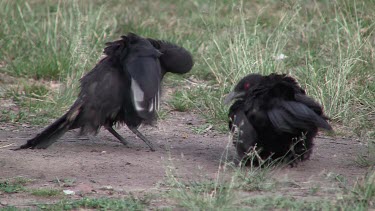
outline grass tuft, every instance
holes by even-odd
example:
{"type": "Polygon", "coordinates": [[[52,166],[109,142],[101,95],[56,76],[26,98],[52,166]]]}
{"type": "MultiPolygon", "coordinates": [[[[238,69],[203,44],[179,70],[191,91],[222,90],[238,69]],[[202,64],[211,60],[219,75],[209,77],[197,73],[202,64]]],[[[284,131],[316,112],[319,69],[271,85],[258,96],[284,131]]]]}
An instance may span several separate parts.
{"type": "Polygon", "coordinates": [[[144,210],[146,205],[148,204],[148,199],[137,199],[133,197],[129,197],[121,199],[111,198],[100,198],[96,199],[90,198],[85,198],[78,200],[74,201],[70,200],[63,200],[55,204],[51,205],[39,205],[39,209],[56,210],[70,210],[85,209],[108,210],[144,210]]]}
{"type": "Polygon", "coordinates": [[[15,193],[22,192],[26,190],[24,186],[29,180],[25,178],[21,177],[17,177],[15,178],[9,179],[2,181],[0,181],[0,191],[6,193],[15,193]]]}
{"type": "Polygon", "coordinates": [[[375,206],[375,173],[374,171],[370,171],[363,179],[357,181],[352,191],[353,196],[352,197],[354,204],[359,204],[362,208],[362,206],[368,208],[374,208],[375,206]]]}
{"type": "Polygon", "coordinates": [[[62,194],[61,190],[49,188],[39,188],[37,189],[33,189],[29,190],[31,194],[31,195],[43,197],[53,197],[58,196],[62,194]]]}

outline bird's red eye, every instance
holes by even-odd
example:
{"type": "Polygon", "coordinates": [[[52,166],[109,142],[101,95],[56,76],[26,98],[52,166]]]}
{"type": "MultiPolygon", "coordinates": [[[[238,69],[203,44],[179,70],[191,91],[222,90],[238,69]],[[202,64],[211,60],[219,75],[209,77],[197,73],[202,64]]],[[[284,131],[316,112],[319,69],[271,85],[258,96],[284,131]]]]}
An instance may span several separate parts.
{"type": "Polygon", "coordinates": [[[250,83],[248,82],[247,81],[244,85],[244,89],[247,90],[250,88],[250,83]]]}

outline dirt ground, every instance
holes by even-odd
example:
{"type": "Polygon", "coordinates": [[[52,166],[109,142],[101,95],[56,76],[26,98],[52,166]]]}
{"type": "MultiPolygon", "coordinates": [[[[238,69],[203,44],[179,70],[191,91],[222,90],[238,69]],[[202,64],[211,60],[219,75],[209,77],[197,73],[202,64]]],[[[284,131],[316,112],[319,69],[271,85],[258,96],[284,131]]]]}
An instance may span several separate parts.
{"type": "MultiPolygon", "coordinates": [[[[29,138],[39,132],[43,128],[31,128],[26,125],[12,125],[6,124],[0,125],[0,179],[22,176],[33,180],[27,187],[59,187],[55,180],[71,179],[75,181],[73,187],[62,187],[62,189],[69,189],[84,195],[102,196],[110,193],[151,192],[159,190],[166,180],[166,171],[172,167],[177,173],[179,178],[186,180],[213,179],[216,177],[221,161],[225,160],[229,161],[233,159],[234,149],[228,142],[228,135],[209,130],[202,134],[195,133],[192,128],[205,124],[205,120],[194,113],[170,112],[164,120],[160,120],[155,127],[147,126],[141,127],[140,131],[151,139],[156,148],[155,152],[150,151],[146,145],[126,128],[122,127],[117,129],[131,144],[128,148],[119,143],[109,132],[101,130],[96,139],[84,137],[78,137],[75,131],[69,132],[60,140],[45,150],[27,150],[15,151],[11,150],[22,144],[29,138]],[[225,156],[227,150],[230,156],[225,156]]],[[[314,151],[310,159],[294,168],[286,167],[280,168],[272,172],[273,176],[281,181],[286,181],[287,194],[305,196],[312,187],[323,187],[323,194],[335,195],[338,185],[331,179],[339,175],[343,176],[350,185],[367,170],[359,167],[355,162],[356,157],[364,148],[359,141],[348,139],[335,139],[333,138],[321,137],[316,138],[314,151]]],[[[51,200],[38,197],[23,193],[10,194],[0,193],[0,202],[3,204],[20,206],[39,201],[47,202],[51,200]]]]}

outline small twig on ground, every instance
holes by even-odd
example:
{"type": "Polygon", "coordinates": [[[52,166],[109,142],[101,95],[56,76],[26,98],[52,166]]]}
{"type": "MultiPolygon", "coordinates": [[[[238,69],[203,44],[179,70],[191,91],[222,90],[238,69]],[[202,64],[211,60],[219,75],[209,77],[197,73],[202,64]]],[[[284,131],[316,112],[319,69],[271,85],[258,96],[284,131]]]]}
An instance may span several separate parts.
{"type": "Polygon", "coordinates": [[[342,143],[333,141],[329,141],[329,143],[335,144],[348,145],[350,144],[347,143],[342,143]]]}

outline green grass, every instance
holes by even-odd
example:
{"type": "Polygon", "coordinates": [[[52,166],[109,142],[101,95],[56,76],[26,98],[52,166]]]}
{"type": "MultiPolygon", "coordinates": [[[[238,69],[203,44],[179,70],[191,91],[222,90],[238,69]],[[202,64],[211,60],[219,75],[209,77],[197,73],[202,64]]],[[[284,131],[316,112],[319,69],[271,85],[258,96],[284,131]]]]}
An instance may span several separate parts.
{"type": "Polygon", "coordinates": [[[236,187],[239,189],[246,191],[268,191],[273,189],[277,187],[277,182],[273,179],[271,178],[270,173],[272,170],[276,165],[272,164],[274,165],[270,165],[263,167],[252,167],[248,169],[244,170],[237,170],[235,175],[234,173],[234,177],[236,181],[236,187]]]}
{"type": "Polygon", "coordinates": [[[14,193],[23,192],[26,190],[24,186],[29,180],[25,178],[21,177],[14,177],[16,178],[11,178],[6,180],[0,181],[0,192],[9,193],[9,194],[14,193]]]}
{"type": "MultiPolygon", "coordinates": [[[[23,108],[27,108],[25,116],[36,114],[42,110],[46,113],[53,113],[48,118],[56,117],[68,108],[76,96],[78,80],[86,72],[91,69],[98,60],[105,42],[131,31],[144,35],[172,41],[182,45],[192,52],[196,63],[192,72],[188,74],[204,82],[207,86],[194,86],[189,90],[180,90],[175,93],[170,103],[174,109],[181,111],[196,110],[200,112],[221,131],[226,131],[225,127],[221,127],[227,120],[227,107],[222,104],[223,97],[242,76],[251,73],[267,74],[273,72],[288,73],[297,78],[308,93],[324,105],[326,113],[336,122],[354,128],[353,132],[361,134],[365,131],[373,131],[373,114],[375,102],[372,71],[374,64],[373,24],[375,3],[371,1],[362,1],[354,2],[343,0],[333,2],[325,0],[307,3],[302,0],[282,2],[267,1],[257,2],[219,0],[203,1],[165,1],[147,2],[129,1],[125,5],[116,0],[109,3],[100,0],[92,1],[49,1],[44,4],[21,0],[19,1],[2,1],[0,5],[2,24],[5,28],[0,34],[2,48],[0,54],[4,64],[0,71],[17,77],[41,80],[57,80],[62,85],[56,93],[46,90],[39,94],[33,85],[23,87],[25,92],[15,95],[14,90],[10,90],[11,97],[23,108]],[[282,60],[274,59],[282,54],[288,56],[282,60]]],[[[28,121],[29,118],[18,118],[10,117],[2,121],[28,121]]],[[[181,82],[181,77],[170,77],[174,80],[181,82]]]]}
{"type": "Polygon", "coordinates": [[[120,199],[116,198],[96,198],[98,199],[90,198],[85,198],[78,200],[63,200],[59,202],[52,205],[39,205],[39,209],[50,210],[71,210],[84,209],[107,210],[144,210],[146,205],[148,204],[148,199],[137,199],[133,197],[128,197],[120,199]]]}
{"type": "Polygon", "coordinates": [[[354,187],[352,191],[351,189],[352,194],[351,198],[353,202],[357,202],[360,206],[367,207],[367,206],[374,207],[375,205],[375,173],[374,171],[370,171],[364,178],[356,182],[355,186],[354,187]]]}
{"type": "Polygon", "coordinates": [[[203,134],[210,130],[212,130],[210,129],[214,126],[213,125],[209,123],[207,123],[197,126],[191,126],[191,129],[194,133],[199,134],[203,134]]]}
{"type": "Polygon", "coordinates": [[[339,184],[339,189],[334,190],[335,194],[323,197],[321,195],[324,191],[325,187],[312,186],[308,192],[301,187],[297,190],[301,183],[290,181],[284,181],[285,184],[274,181],[270,178],[275,165],[270,165],[266,167],[259,168],[233,169],[229,166],[218,169],[218,178],[200,181],[203,178],[198,178],[194,181],[184,182],[178,179],[178,174],[172,170],[167,173],[168,184],[170,188],[166,197],[176,200],[174,207],[191,210],[229,210],[233,209],[244,210],[272,210],[276,209],[297,210],[367,210],[370,208],[375,208],[375,174],[371,169],[366,176],[358,180],[352,187],[345,183],[345,179],[340,175],[332,173],[327,176],[328,181],[339,184]],[[285,189],[285,185],[290,185],[296,186],[290,192],[285,189]],[[293,191],[298,191],[298,194],[293,194],[293,191]],[[227,173],[232,176],[226,177],[227,173]]]}
{"type": "Polygon", "coordinates": [[[66,178],[60,179],[56,177],[55,181],[54,179],[53,182],[58,184],[61,187],[70,187],[74,186],[75,182],[76,184],[76,179],[74,178],[66,178]]]}
{"type": "MultiPolygon", "coordinates": [[[[5,29],[0,33],[2,49],[0,51],[0,56],[5,64],[0,71],[18,77],[25,78],[26,85],[9,91],[7,96],[11,98],[30,114],[37,114],[42,111],[47,114],[44,119],[40,115],[31,119],[33,123],[45,123],[49,118],[57,116],[69,107],[76,95],[78,80],[99,58],[105,38],[113,35],[115,28],[110,29],[111,20],[102,18],[104,7],[97,7],[87,6],[83,3],[78,1],[72,1],[68,3],[64,1],[47,2],[43,4],[26,1],[0,1],[2,25],[5,29]],[[61,89],[52,95],[51,99],[46,99],[47,87],[31,85],[27,85],[30,78],[38,80],[59,80],[62,84],[61,89]],[[20,93],[18,88],[22,89],[20,93]]],[[[9,118],[12,120],[27,121],[28,118],[9,118]]]]}
{"type": "Polygon", "coordinates": [[[169,103],[173,108],[173,109],[177,111],[184,112],[193,109],[194,104],[191,100],[187,100],[185,99],[189,99],[189,97],[185,95],[189,94],[185,91],[179,90],[175,92],[169,102],[169,103]]]}
{"type": "Polygon", "coordinates": [[[297,210],[330,210],[334,207],[332,202],[328,200],[313,201],[309,201],[297,199],[292,197],[278,196],[263,196],[259,197],[255,197],[244,201],[242,205],[247,206],[253,210],[268,210],[276,209],[297,210]]]}
{"type": "MultiPolygon", "coordinates": [[[[270,178],[270,173],[274,165],[269,165],[261,167],[237,168],[231,163],[221,163],[216,174],[216,177],[212,179],[208,179],[201,175],[196,177],[191,181],[181,181],[173,163],[170,163],[167,168],[166,174],[167,176],[166,185],[171,188],[166,197],[174,199],[177,207],[189,210],[229,210],[241,207],[240,205],[247,196],[244,198],[244,192],[249,193],[253,192],[266,191],[276,187],[274,182],[270,178]]],[[[227,154],[223,152],[224,159],[226,159],[227,154]]]]}
{"type": "MultiPolygon", "coordinates": [[[[207,90],[209,96],[217,95],[222,97],[214,100],[220,102],[223,96],[240,78],[249,73],[258,73],[267,74],[271,72],[288,73],[295,76],[308,93],[324,105],[326,113],[335,121],[359,128],[363,124],[374,124],[365,117],[374,110],[373,88],[360,84],[364,81],[371,79],[369,74],[373,69],[373,57],[369,56],[373,50],[367,46],[374,46],[370,40],[373,36],[372,32],[365,37],[360,33],[362,27],[359,22],[365,6],[361,4],[355,5],[357,9],[350,17],[344,16],[351,3],[342,3],[340,0],[337,4],[321,3],[317,7],[309,8],[298,1],[293,5],[289,5],[284,11],[278,22],[269,23],[275,28],[263,28],[256,22],[247,21],[252,14],[243,8],[238,13],[229,14],[229,18],[233,20],[227,32],[213,33],[211,50],[213,54],[204,60],[220,88],[207,90]],[[310,13],[318,13],[320,9],[328,11],[320,11],[328,16],[322,17],[318,16],[309,16],[310,13]],[[286,59],[279,61],[273,59],[281,53],[287,55],[286,59]],[[235,17],[241,18],[240,22],[235,22],[235,17]]],[[[205,103],[207,109],[217,111],[224,110],[221,103],[210,104],[205,103]]],[[[225,119],[220,115],[210,115],[218,119],[225,119]]],[[[373,2],[365,5],[374,7],[373,2]]],[[[372,30],[373,25],[366,26],[372,30]]],[[[202,101],[207,99],[201,97],[202,101]]]]}
{"type": "Polygon", "coordinates": [[[167,196],[177,201],[177,206],[189,210],[225,210],[229,209],[233,207],[235,195],[229,183],[216,183],[215,181],[199,182],[182,183],[177,180],[176,179],[173,187],[167,196]]]}
{"type": "Polygon", "coordinates": [[[62,195],[62,191],[57,189],[49,188],[40,188],[36,189],[32,189],[28,191],[32,194],[31,195],[43,197],[53,197],[57,196],[62,195]]]}
{"type": "Polygon", "coordinates": [[[19,208],[12,206],[4,206],[6,207],[2,207],[1,210],[4,211],[16,211],[21,210],[19,208]]]}
{"type": "Polygon", "coordinates": [[[368,140],[367,147],[365,152],[357,156],[357,157],[356,161],[359,166],[363,167],[367,167],[367,168],[375,166],[375,140],[368,140]]]}

